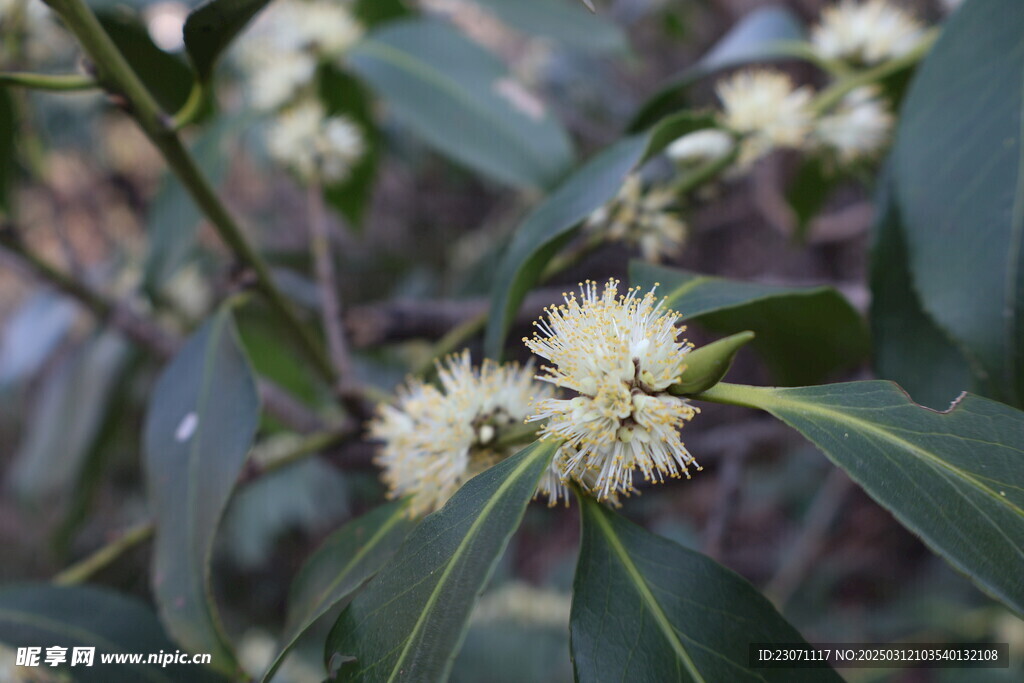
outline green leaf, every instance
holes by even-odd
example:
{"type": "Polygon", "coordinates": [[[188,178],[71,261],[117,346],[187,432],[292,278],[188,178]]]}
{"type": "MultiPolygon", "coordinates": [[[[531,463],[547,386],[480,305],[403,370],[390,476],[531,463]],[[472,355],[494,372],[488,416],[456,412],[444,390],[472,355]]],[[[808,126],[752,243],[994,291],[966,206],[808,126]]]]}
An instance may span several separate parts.
{"type": "Polygon", "coordinates": [[[83,683],[193,682],[200,683],[225,680],[204,666],[192,664],[101,664],[101,655],[110,654],[176,652],[178,648],[167,638],[155,616],[147,606],[133,598],[105,589],[84,586],[60,587],[44,584],[9,584],[0,589],[0,642],[12,647],[42,647],[40,661],[45,658],[47,646],[67,647],[67,663],[55,669],[46,666],[45,670],[73,676],[73,680],[83,683]],[[93,666],[70,666],[74,647],[95,647],[93,666]]]}
{"type": "Polygon", "coordinates": [[[830,287],[796,288],[731,280],[634,261],[630,267],[630,283],[648,291],[658,282],[658,291],[668,298],[664,305],[679,312],[684,320],[695,322],[717,333],[730,335],[749,329],[757,335],[751,346],[759,351],[776,382],[787,385],[818,382],[830,373],[855,364],[867,355],[868,339],[864,322],[842,295],[830,287]]]}
{"type": "Polygon", "coordinates": [[[281,650],[263,677],[264,683],[268,683],[296,642],[317,620],[343,601],[369,578],[375,574],[395,552],[415,525],[407,516],[405,502],[397,501],[379,507],[364,516],[350,522],[330,536],[306,562],[292,583],[281,650]]]}
{"type": "Polygon", "coordinates": [[[827,456],[938,554],[975,581],[980,588],[1024,616],[1024,413],[997,402],[966,393],[948,412],[938,412],[912,403],[895,384],[883,380],[787,389],[718,384],[698,398],[758,408],[769,412],[796,429],[823,450],[827,456]]]}
{"type": "MultiPolygon", "coordinates": [[[[332,393],[328,383],[306,363],[292,333],[277,323],[274,314],[260,300],[252,299],[235,311],[235,319],[243,347],[256,374],[277,384],[300,401],[312,407],[330,402],[332,393]]],[[[269,429],[270,425],[280,425],[272,415],[264,415],[264,427],[269,429]]]]}
{"type": "MultiPolygon", "coordinates": [[[[156,295],[186,261],[195,249],[199,225],[205,217],[174,173],[166,172],[149,210],[147,222],[148,250],[143,270],[143,287],[152,296],[156,295]]],[[[206,179],[216,187],[221,183],[226,173],[230,156],[227,148],[233,140],[233,133],[239,129],[239,118],[224,118],[205,127],[192,146],[193,157],[206,179]]]]}
{"type": "Polygon", "coordinates": [[[907,269],[907,254],[899,212],[887,184],[884,180],[877,202],[878,216],[874,228],[870,273],[871,297],[870,320],[875,371],[878,377],[895,381],[918,403],[936,409],[945,409],[962,391],[974,389],[969,363],[950,339],[923,310],[907,269]]]}
{"type": "Polygon", "coordinates": [[[569,177],[529,214],[515,232],[496,273],[491,298],[491,312],[486,332],[485,351],[490,358],[500,358],[508,328],[519,306],[529,290],[537,281],[549,261],[572,235],[575,228],[594,211],[617,194],[627,174],[648,158],[682,135],[714,125],[713,119],[707,115],[686,112],[667,119],[645,133],[625,138],[597,154],[569,177]]]}
{"type": "Polygon", "coordinates": [[[646,102],[635,116],[628,130],[634,131],[643,129],[680,106],[684,93],[697,80],[719,71],[755,62],[771,61],[792,57],[792,51],[787,47],[788,42],[801,40],[804,35],[804,28],[799,18],[783,7],[766,7],[750,12],[710,49],[702,59],[663,86],[646,102]]]}
{"type": "Polygon", "coordinates": [[[92,449],[110,406],[113,391],[128,359],[129,345],[113,331],[94,336],[61,361],[42,387],[28,424],[24,439],[17,450],[10,472],[9,482],[17,494],[39,501],[67,500],[77,482],[87,456],[92,449]]]}
{"type": "Polygon", "coordinates": [[[1024,146],[1021,123],[1024,111],[1024,4],[1013,0],[968,3],[951,17],[936,44],[918,71],[904,104],[893,159],[896,191],[914,285],[926,313],[978,362],[977,378],[991,397],[1024,407],[1024,146]]]}
{"type": "Polygon", "coordinates": [[[184,40],[187,51],[200,81],[205,82],[210,80],[217,60],[231,42],[270,0],[210,0],[191,11],[184,25],[184,40]]]}
{"type": "Polygon", "coordinates": [[[193,76],[187,64],[181,59],[159,48],[152,40],[138,13],[123,6],[97,11],[97,17],[107,33],[163,109],[169,112],[177,111],[187,99],[193,85],[193,76]]]}
{"type": "Polygon", "coordinates": [[[0,217],[7,215],[11,212],[11,193],[16,167],[15,143],[17,132],[17,121],[13,99],[7,89],[0,87],[0,217]]]}
{"type": "Polygon", "coordinates": [[[355,14],[364,25],[371,26],[409,16],[414,13],[403,0],[355,0],[353,8],[355,14]]]}
{"type": "Polygon", "coordinates": [[[348,66],[384,98],[396,118],[439,152],[502,183],[518,187],[546,188],[563,176],[573,161],[572,145],[565,130],[548,109],[520,86],[496,57],[449,26],[434,20],[412,19],[387,23],[369,33],[348,55],[348,66]]]}
{"type": "Polygon", "coordinates": [[[328,666],[335,669],[340,659],[345,664],[340,673],[340,680],[391,681],[399,676],[412,681],[444,681],[463,638],[471,610],[523,515],[540,478],[560,443],[540,441],[468,481],[441,510],[428,516],[412,533],[390,562],[371,581],[340,616],[327,640],[325,654],[328,666]]]}
{"type": "Polygon", "coordinates": [[[595,14],[574,3],[568,3],[563,0],[517,0],[513,3],[506,0],[478,0],[478,4],[508,26],[528,35],[541,37],[573,49],[591,52],[625,52],[628,48],[627,38],[622,30],[613,22],[604,16],[595,14]]]}
{"type": "Polygon", "coordinates": [[[156,534],[152,572],[153,589],[162,620],[171,634],[189,650],[212,653],[214,668],[231,674],[237,667],[229,644],[221,629],[209,584],[210,558],[216,528],[241,471],[259,420],[259,399],[248,361],[240,346],[228,306],[223,308],[194,333],[161,375],[155,387],[144,427],[144,464],[148,490],[156,522],[156,534]]]}
{"type": "Polygon", "coordinates": [[[796,220],[795,239],[802,244],[805,240],[812,220],[820,213],[832,193],[839,185],[843,178],[838,169],[826,161],[822,155],[809,155],[802,160],[795,176],[786,189],[786,198],[796,220]]]}
{"type": "Polygon", "coordinates": [[[357,123],[362,133],[365,146],[364,155],[353,168],[346,179],[324,189],[326,200],[345,216],[355,229],[360,227],[366,208],[371,200],[379,155],[380,137],[375,124],[372,108],[372,99],[365,86],[354,77],[334,67],[325,66],[320,69],[318,80],[321,101],[329,115],[344,115],[357,123]]]}
{"type": "Polygon", "coordinates": [[[755,669],[748,667],[750,643],[802,643],[803,638],[754,587],[743,578],[705,556],[642,529],[588,497],[581,497],[582,541],[575,579],[571,621],[571,646],[577,681],[631,680],[640,681],[842,681],[829,669],[755,669]]]}

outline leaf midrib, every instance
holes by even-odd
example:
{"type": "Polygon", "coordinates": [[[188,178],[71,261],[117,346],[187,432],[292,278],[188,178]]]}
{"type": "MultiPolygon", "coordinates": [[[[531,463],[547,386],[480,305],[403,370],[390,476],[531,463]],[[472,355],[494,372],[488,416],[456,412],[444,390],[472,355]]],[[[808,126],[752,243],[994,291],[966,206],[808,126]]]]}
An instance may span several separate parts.
{"type": "Polygon", "coordinates": [[[862,430],[876,435],[885,440],[913,453],[920,459],[934,467],[944,469],[967,482],[993,500],[1005,507],[1024,519],[1024,510],[1014,504],[1006,497],[986,486],[971,474],[959,468],[913,443],[868,421],[848,414],[822,407],[813,403],[796,401],[782,397],[776,391],[766,390],[765,394],[774,397],[767,404],[787,406],[792,410],[814,413],[824,416],[839,424],[853,424],[862,430]]]}
{"type": "Polygon", "coordinates": [[[298,640],[305,632],[311,623],[326,613],[330,607],[324,605],[328,598],[351,570],[377,546],[403,517],[407,506],[403,504],[397,507],[395,511],[391,516],[352,557],[350,561],[343,567],[325,589],[319,592],[312,602],[313,607],[296,624],[292,630],[288,632],[284,645],[262,678],[263,681],[269,681],[273,676],[286,656],[298,640]]]}
{"type": "MultiPolygon", "coordinates": [[[[211,533],[209,543],[202,549],[204,555],[199,572],[190,571],[196,567],[196,549],[195,537],[197,504],[196,471],[200,459],[199,454],[206,421],[204,417],[212,383],[212,368],[217,346],[224,331],[226,323],[225,313],[220,313],[212,326],[206,347],[203,351],[203,365],[204,371],[196,403],[197,427],[189,446],[188,461],[187,520],[188,524],[187,531],[189,541],[186,551],[190,573],[199,583],[199,594],[203,596],[202,608],[208,619],[213,634],[217,642],[220,657],[225,657],[229,664],[233,664],[235,660],[217,615],[212,606],[213,596],[209,580],[210,576],[209,563],[205,561],[212,549],[215,534],[211,533]]],[[[230,665],[223,670],[230,671],[230,665]]]]}
{"type": "Polygon", "coordinates": [[[600,531],[605,537],[619,561],[630,577],[645,606],[654,618],[659,629],[689,673],[698,683],[705,683],[705,679],[700,673],[672,625],[663,611],[640,572],[612,528],[601,509],[595,507],[598,503],[587,500],[585,504],[591,507],[592,512],[591,517],[596,520],[600,531]]]}
{"type": "Polygon", "coordinates": [[[478,531],[480,526],[487,520],[491,512],[506,492],[535,460],[549,449],[539,446],[510,473],[495,491],[472,524],[446,565],[434,587],[412,630],[405,640],[405,643],[388,678],[389,683],[396,680],[402,670],[403,663],[419,633],[425,624],[429,614],[440,595],[441,591],[453,569],[478,531]]]}

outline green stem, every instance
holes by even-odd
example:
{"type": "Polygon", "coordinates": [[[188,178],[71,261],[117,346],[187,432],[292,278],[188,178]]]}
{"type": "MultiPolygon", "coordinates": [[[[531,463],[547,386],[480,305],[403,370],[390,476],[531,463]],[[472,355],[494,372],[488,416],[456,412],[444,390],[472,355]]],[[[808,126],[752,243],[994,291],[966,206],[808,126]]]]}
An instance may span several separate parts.
{"type": "Polygon", "coordinates": [[[272,307],[288,324],[318,369],[334,382],[336,372],[318,340],[302,322],[288,300],[273,281],[269,266],[250,244],[242,230],[198,167],[173,128],[173,122],[160,108],[156,101],[101,26],[95,15],[83,0],[49,0],[51,6],[61,17],[66,25],[77,37],[96,65],[99,82],[111,91],[124,97],[128,109],[230,249],[254,272],[258,287],[272,307]]]}
{"type": "Polygon", "coordinates": [[[452,329],[432,346],[426,359],[415,368],[413,374],[420,377],[429,377],[435,368],[435,361],[451,353],[461,346],[469,339],[483,330],[487,323],[488,315],[486,310],[464,321],[452,329]]]}
{"type": "Polygon", "coordinates": [[[57,585],[66,586],[82,584],[131,549],[141,544],[152,537],[155,531],[155,527],[152,521],[145,521],[134,526],[118,537],[82,560],[68,567],[56,575],[52,580],[57,585]]]}
{"type": "Polygon", "coordinates": [[[74,74],[65,74],[57,75],[22,72],[6,72],[0,74],[0,85],[56,92],[90,90],[100,86],[93,78],[84,75],[74,74]]]}
{"type": "Polygon", "coordinates": [[[352,435],[348,430],[328,430],[304,436],[291,450],[284,454],[276,456],[262,463],[255,463],[252,472],[245,480],[246,482],[287,467],[339,443],[352,435]]]}
{"type": "MultiPolygon", "coordinates": [[[[458,349],[469,339],[485,329],[489,313],[485,311],[464,321],[444,335],[430,350],[429,357],[414,370],[413,374],[422,377],[428,376],[433,372],[435,360],[443,357],[458,349]]],[[[583,242],[570,251],[560,254],[551,260],[538,279],[538,285],[543,283],[576,264],[605,241],[600,233],[593,233],[583,242]]]]}
{"type": "Polygon", "coordinates": [[[174,115],[172,123],[174,129],[179,130],[189,125],[197,120],[203,108],[203,104],[206,98],[206,88],[197,80],[193,85],[186,101],[178,112],[174,115]]]}
{"type": "Polygon", "coordinates": [[[842,60],[825,58],[808,42],[799,40],[795,41],[783,41],[776,43],[772,50],[778,54],[792,57],[812,63],[833,76],[842,77],[851,73],[851,67],[842,60]]]}
{"type": "Polygon", "coordinates": [[[819,116],[827,112],[837,105],[846,95],[857,88],[873,84],[889,76],[916,64],[929,52],[938,35],[938,30],[932,30],[913,50],[901,56],[882,63],[868,69],[854,73],[835,82],[819,94],[811,105],[815,114],[819,116]]]}
{"type": "Polygon", "coordinates": [[[734,144],[732,149],[729,153],[708,162],[698,167],[691,172],[684,175],[670,187],[673,193],[680,196],[690,192],[707,182],[715,178],[731,166],[739,155],[740,144],[734,144]]]}
{"type": "Polygon", "coordinates": [[[740,406],[762,410],[767,410],[765,397],[771,393],[771,388],[720,382],[712,387],[698,394],[692,395],[693,399],[717,403],[740,406]]]}
{"type": "MultiPolygon", "coordinates": [[[[156,530],[155,523],[150,519],[137,524],[81,560],[59,572],[52,580],[57,585],[78,585],[86,582],[92,577],[113,563],[131,549],[152,538],[156,530]]],[[[293,464],[310,455],[317,453],[349,436],[347,431],[332,430],[308,435],[290,452],[260,466],[255,469],[251,476],[244,477],[240,483],[244,484],[293,464]]]]}

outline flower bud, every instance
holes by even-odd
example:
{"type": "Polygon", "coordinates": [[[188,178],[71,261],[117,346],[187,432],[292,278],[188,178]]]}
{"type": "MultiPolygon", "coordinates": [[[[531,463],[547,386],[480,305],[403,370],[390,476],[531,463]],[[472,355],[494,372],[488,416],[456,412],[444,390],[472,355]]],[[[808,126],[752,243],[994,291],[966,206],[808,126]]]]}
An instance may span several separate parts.
{"type": "Polygon", "coordinates": [[[686,357],[686,367],[675,384],[668,387],[668,392],[676,396],[697,394],[710,388],[722,380],[729,369],[736,354],[741,347],[755,338],[753,331],[746,331],[729,336],[689,352],[686,357]]]}

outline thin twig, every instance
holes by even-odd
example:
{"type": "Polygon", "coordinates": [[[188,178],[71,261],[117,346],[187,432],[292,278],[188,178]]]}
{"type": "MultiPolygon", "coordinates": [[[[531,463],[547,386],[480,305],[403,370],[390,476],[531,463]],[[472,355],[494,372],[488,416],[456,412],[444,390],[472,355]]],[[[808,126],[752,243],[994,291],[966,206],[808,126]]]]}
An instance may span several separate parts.
{"type": "Polygon", "coordinates": [[[83,559],[69,566],[53,577],[52,583],[65,586],[81,584],[112,563],[131,549],[143,543],[152,537],[156,527],[151,520],[136,524],[83,559]]]}
{"type": "MultiPolygon", "coordinates": [[[[82,559],[61,571],[52,579],[53,583],[60,585],[72,585],[84,583],[133,548],[152,538],[156,530],[154,520],[146,520],[135,525],[82,559]]],[[[269,462],[257,465],[250,459],[239,478],[238,485],[245,485],[259,478],[282,469],[338,443],[352,434],[350,430],[337,430],[311,434],[302,439],[290,452],[280,456],[269,462]]]]}
{"type": "Polygon", "coordinates": [[[322,323],[327,340],[330,357],[339,377],[339,386],[351,384],[353,367],[342,319],[342,309],[332,253],[326,213],[322,190],[318,183],[311,183],[307,190],[307,204],[310,246],[321,305],[322,323]]]}
{"type": "Polygon", "coordinates": [[[775,574],[766,586],[764,593],[781,609],[785,605],[804,578],[820,551],[827,538],[830,527],[842,508],[848,494],[853,488],[853,483],[841,469],[836,468],[831,471],[812,502],[805,516],[801,533],[781,555],[782,560],[775,574]]]}
{"type": "Polygon", "coordinates": [[[244,232],[198,167],[174,128],[174,122],[162,109],[98,21],[96,16],[84,0],[49,0],[49,4],[60,16],[67,28],[74,33],[97,69],[97,81],[124,103],[124,107],[137,122],[226,244],[241,261],[253,271],[259,289],[275,312],[284,320],[318,369],[333,381],[334,369],[318,340],[302,322],[290,302],[274,281],[268,264],[249,242],[244,232]]]}
{"type": "Polygon", "coordinates": [[[58,75],[21,72],[5,72],[0,74],[0,85],[18,87],[55,92],[64,92],[88,90],[98,88],[99,84],[91,77],[78,74],[64,74],[58,75]]]}
{"type": "MultiPolygon", "coordinates": [[[[180,347],[181,340],[161,327],[158,323],[138,312],[128,304],[109,297],[82,281],[54,267],[29,249],[10,227],[0,229],[0,254],[8,253],[22,269],[44,280],[85,306],[102,323],[106,323],[161,360],[172,358],[180,347]]],[[[287,426],[302,433],[323,428],[323,420],[316,414],[280,387],[265,378],[259,378],[258,387],[266,410],[287,426]]]]}

